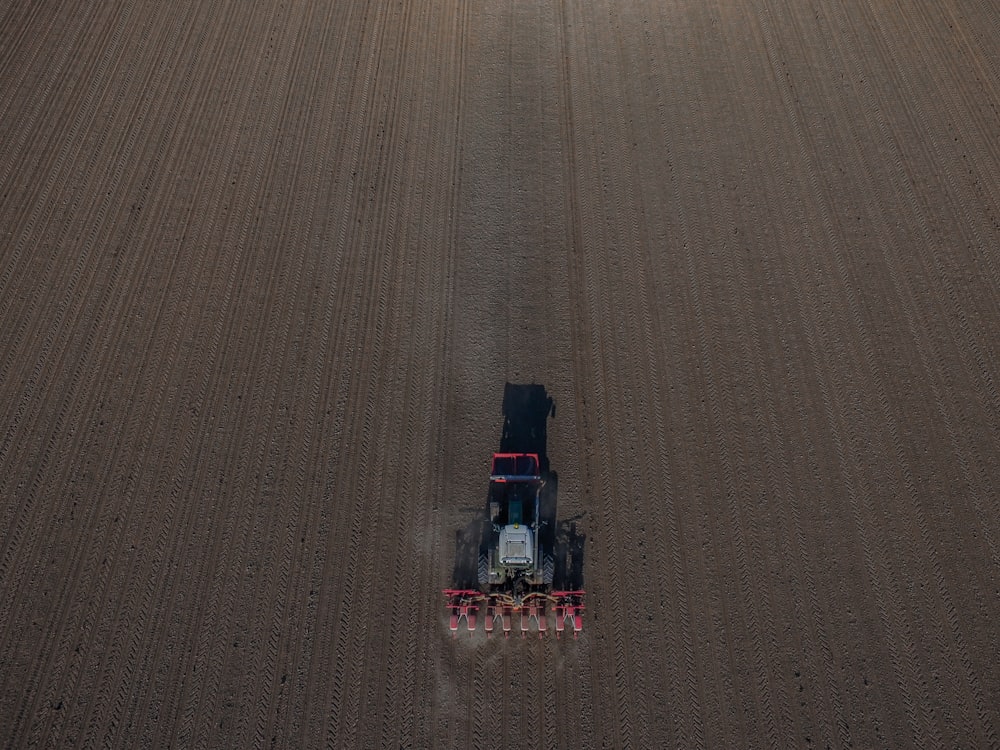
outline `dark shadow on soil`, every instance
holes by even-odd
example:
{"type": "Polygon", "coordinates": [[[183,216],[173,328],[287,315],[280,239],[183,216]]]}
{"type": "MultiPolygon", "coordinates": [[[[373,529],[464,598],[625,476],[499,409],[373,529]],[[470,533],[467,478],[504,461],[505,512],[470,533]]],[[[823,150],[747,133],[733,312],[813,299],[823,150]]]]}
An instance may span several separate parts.
{"type": "Polygon", "coordinates": [[[541,545],[545,549],[552,549],[556,539],[558,486],[558,474],[554,470],[543,473],[543,483],[539,495],[539,512],[541,527],[539,536],[541,545]]]}
{"type": "MultiPolygon", "coordinates": [[[[538,455],[543,484],[539,494],[540,542],[543,549],[552,551],[555,561],[554,589],[574,590],[583,588],[585,535],[578,532],[576,523],[582,516],[562,521],[558,521],[558,473],[550,468],[547,453],[547,421],[556,414],[555,404],[543,385],[535,384],[520,385],[505,383],[503,406],[504,422],[497,452],[508,453],[534,453],[538,455]]],[[[478,516],[456,532],[455,563],[451,586],[462,589],[478,589],[478,555],[488,547],[492,528],[488,520],[488,477],[483,476],[487,489],[482,508],[478,516]]]]}
{"type": "Polygon", "coordinates": [[[555,535],[555,557],[556,565],[553,585],[554,589],[571,590],[583,590],[584,584],[583,567],[586,535],[577,530],[576,518],[559,522],[555,535]]]}
{"type": "Polygon", "coordinates": [[[485,512],[480,512],[478,516],[456,532],[455,564],[453,569],[452,584],[453,588],[464,589],[478,589],[478,558],[487,523],[485,512]]]}
{"type": "Polygon", "coordinates": [[[555,404],[542,385],[535,384],[521,385],[505,383],[503,407],[504,421],[499,447],[499,452],[524,453],[536,453],[539,457],[540,468],[543,474],[549,471],[549,462],[547,454],[547,421],[549,416],[555,417],[555,404]]]}

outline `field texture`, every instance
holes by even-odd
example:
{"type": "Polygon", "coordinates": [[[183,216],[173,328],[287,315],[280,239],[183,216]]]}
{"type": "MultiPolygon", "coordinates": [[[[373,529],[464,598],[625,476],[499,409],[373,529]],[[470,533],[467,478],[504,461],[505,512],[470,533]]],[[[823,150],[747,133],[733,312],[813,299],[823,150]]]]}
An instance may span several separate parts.
{"type": "Polygon", "coordinates": [[[7,747],[131,747],[1000,748],[1000,5],[988,0],[281,0],[0,0],[0,745],[7,747]],[[463,549],[485,506],[490,453],[515,439],[535,441],[553,473],[559,544],[588,591],[584,634],[577,640],[450,638],[441,593],[461,573],[463,549]],[[533,435],[512,435],[511,415],[535,415],[533,435]]]}

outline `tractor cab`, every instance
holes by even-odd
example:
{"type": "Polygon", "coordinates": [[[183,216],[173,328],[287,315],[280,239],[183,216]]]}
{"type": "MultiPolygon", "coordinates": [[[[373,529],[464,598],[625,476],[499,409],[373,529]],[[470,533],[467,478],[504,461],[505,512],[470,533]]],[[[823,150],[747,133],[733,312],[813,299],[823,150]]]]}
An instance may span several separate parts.
{"type": "Polygon", "coordinates": [[[518,499],[509,501],[507,524],[501,528],[499,542],[500,561],[503,565],[513,568],[531,568],[534,563],[534,546],[532,529],[524,524],[523,517],[523,500],[518,499]]]}
{"type": "Polygon", "coordinates": [[[538,557],[539,493],[542,482],[537,454],[496,453],[493,457],[490,480],[490,513],[493,529],[493,543],[487,557],[491,573],[490,582],[498,582],[525,575],[535,576],[538,557]]]}

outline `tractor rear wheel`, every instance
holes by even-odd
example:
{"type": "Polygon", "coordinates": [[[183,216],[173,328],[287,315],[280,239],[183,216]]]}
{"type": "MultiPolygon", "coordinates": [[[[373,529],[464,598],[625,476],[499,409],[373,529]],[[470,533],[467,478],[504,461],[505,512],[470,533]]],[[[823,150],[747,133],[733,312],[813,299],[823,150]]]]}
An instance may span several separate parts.
{"type": "Polygon", "coordinates": [[[554,557],[550,554],[543,555],[543,564],[542,568],[543,578],[543,583],[548,586],[552,585],[554,579],[555,565],[554,557]]]}
{"type": "Polygon", "coordinates": [[[478,582],[480,586],[487,586],[489,583],[489,559],[486,553],[480,552],[478,560],[478,582]]]}

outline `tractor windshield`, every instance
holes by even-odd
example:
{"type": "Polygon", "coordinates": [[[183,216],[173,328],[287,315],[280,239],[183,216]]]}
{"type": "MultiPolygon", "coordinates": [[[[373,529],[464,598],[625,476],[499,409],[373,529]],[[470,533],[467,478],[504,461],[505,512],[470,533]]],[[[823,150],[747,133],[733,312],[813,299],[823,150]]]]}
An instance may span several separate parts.
{"type": "Polygon", "coordinates": [[[519,525],[523,523],[523,501],[520,499],[512,499],[509,504],[508,509],[508,523],[510,524],[519,525]]]}

